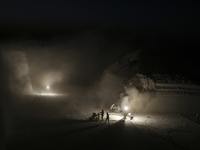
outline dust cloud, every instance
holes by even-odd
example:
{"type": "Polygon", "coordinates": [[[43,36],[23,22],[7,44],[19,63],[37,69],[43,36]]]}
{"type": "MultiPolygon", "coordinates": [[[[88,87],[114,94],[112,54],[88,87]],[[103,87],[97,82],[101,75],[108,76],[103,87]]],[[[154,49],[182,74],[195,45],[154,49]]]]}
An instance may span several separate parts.
{"type": "Polygon", "coordinates": [[[99,83],[100,78],[104,69],[105,68],[117,60],[117,56],[124,52],[124,48],[129,49],[128,45],[122,42],[118,42],[114,41],[109,37],[98,32],[83,32],[64,37],[44,38],[13,39],[13,40],[1,42],[0,44],[1,58],[0,56],[1,66],[1,108],[3,116],[2,122],[4,123],[6,140],[9,141],[8,138],[14,135],[20,130],[30,129],[45,126],[50,126],[67,124],[72,120],[87,121],[92,112],[98,107],[99,111],[104,107],[98,97],[99,83]],[[64,94],[63,96],[57,96],[43,95],[41,94],[47,92],[49,93],[64,94]],[[120,52],[118,53],[113,53],[113,50],[120,52]],[[35,93],[40,93],[40,95],[33,94],[35,93]],[[45,88],[49,85],[49,89],[45,88]]]}
{"type": "Polygon", "coordinates": [[[128,102],[127,101],[129,102],[130,112],[145,112],[146,110],[147,105],[153,100],[153,95],[152,93],[144,92],[139,92],[139,90],[134,86],[132,86],[127,88],[126,87],[125,91],[128,96],[123,97],[122,101],[122,105],[125,105],[123,104],[128,102]]]}
{"type": "MultiPolygon", "coordinates": [[[[3,60],[6,68],[9,73],[7,77],[8,79],[8,83],[7,83],[10,88],[10,90],[13,92],[11,93],[26,94],[31,94],[32,92],[31,78],[30,80],[28,65],[25,53],[24,53],[20,51],[2,51],[1,54],[3,60]]],[[[5,70],[2,70],[3,74],[4,73],[3,71],[5,70]]]]}

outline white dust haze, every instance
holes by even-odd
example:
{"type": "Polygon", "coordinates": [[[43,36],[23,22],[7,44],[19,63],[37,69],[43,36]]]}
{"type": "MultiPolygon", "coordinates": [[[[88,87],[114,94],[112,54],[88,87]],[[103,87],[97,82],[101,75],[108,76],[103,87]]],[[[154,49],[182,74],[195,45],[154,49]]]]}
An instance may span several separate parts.
{"type": "Polygon", "coordinates": [[[121,107],[123,108],[128,105],[130,113],[131,112],[145,112],[146,106],[147,106],[150,101],[151,103],[152,98],[151,94],[146,92],[145,93],[139,92],[139,90],[134,86],[130,87],[129,87],[125,89],[125,91],[128,96],[123,97],[122,101],[121,102],[121,107]]]}

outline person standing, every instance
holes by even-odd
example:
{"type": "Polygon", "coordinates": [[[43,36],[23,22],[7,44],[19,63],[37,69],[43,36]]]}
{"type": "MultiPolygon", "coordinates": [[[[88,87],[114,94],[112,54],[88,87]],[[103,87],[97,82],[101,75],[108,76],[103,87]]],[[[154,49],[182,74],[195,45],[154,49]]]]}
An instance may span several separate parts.
{"type": "Polygon", "coordinates": [[[104,114],[104,110],[102,108],[101,117],[102,121],[103,120],[104,114]]]}
{"type": "Polygon", "coordinates": [[[107,120],[109,124],[109,115],[107,111],[107,113],[105,122],[105,124],[107,120]]]}

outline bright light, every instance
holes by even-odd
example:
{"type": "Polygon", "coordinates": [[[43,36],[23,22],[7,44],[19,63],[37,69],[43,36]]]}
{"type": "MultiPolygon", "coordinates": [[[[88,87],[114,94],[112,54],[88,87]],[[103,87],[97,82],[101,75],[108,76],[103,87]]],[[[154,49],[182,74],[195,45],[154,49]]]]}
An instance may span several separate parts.
{"type": "Polygon", "coordinates": [[[131,114],[132,113],[128,113],[129,117],[131,114]]]}
{"type": "Polygon", "coordinates": [[[50,96],[56,96],[58,94],[52,93],[41,93],[37,95],[50,96]]]}
{"type": "Polygon", "coordinates": [[[43,96],[67,96],[67,94],[53,93],[34,93],[34,95],[43,96]]]}
{"type": "Polygon", "coordinates": [[[115,121],[119,121],[119,120],[123,119],[123,116],[119,115],[110,115],[110,119],[115,121]]]}
{"type": "Polygon", "coordinates": [[[47,86],[47,89],[49,89],[49,86],[47,86]]]}
{"type": "Polygon", "coordinates": [[[128,110],[128,107],[123,108],[126,110],[128,110]]]}

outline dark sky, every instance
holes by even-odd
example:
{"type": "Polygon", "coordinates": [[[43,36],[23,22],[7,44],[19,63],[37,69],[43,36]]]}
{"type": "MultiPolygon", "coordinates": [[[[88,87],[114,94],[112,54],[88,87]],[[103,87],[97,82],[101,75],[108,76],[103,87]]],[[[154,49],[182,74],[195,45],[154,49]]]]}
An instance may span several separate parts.
{"type": "MultiPolygon", "coordinates": [[[[180,57],[188,57],[189,63],[193,62],[197,64],[197,60],[193,60],[194,56],[198,56],[200,29],[200,2],[197,0],[137,0],[103,0],[99,1],[93,0],[36,0],[32,1],[26,0],[0,0],[0,37],[1,41],[10,41],[10,44],[19,45],[27,52],[30,68],[39,68],[31,70],[34,75],[38,71],[45,72],[43,68],[50,68],[47,72],[59,70],[65,70],[66,66],[73,69],[71,76],[80,75],[76,80],[81,83],[80,78],[88,79],[89,74],[93,73],[95,77],[105,67],[123,57],[126,53],[134,51],[140,48],[148,52],[157,51],[168,51],[172,53],[181,53],[180,57]],[[66,64],[59,68],[60,64],[66,64]]],[[[198,74],[197,70],[194,74],[198,74]]]]}
{"type": "Polygon", "coordinates": [[[118,0],[113,1],[105,0],[98,1],[88,0],[84,1],[78,0],[50,0],[52,1],[46,0],[41,1],[39,0],[30,1],[22,0],[19,1],[15,0],[1,0],[0,4],[0,8],[1,26],[5,27],[7,31],[15,30],[23,28],[29,29],[43,29],[41,30],[50,29],[54,29],[58,28],[61,30],[65,30],[66,27],[75,26],[77,27],[84,26],[113,27],[113,26],[121,28],[136,28],[141,30],[144,29],[154,30],[156,29],[164,33],[172,34],[174,33],[168,33],[169,31],[178,33],[193,34],[199,31],[199,27],[200,21],[199,17],[200,13],[200,2],[197,0],[180,0],[175,1],[171,0],[151,0],[153,1],[143,0],[139,1],[133,0],[124,0],[126,1],[118,0]]]}
{"type": "Polygon", "coordinates": [[[167,49],[168,50],[174,46],[173,50],[189,48],[193,50],[196,50],[198,46],[198,38],[200,35],[200,2],[197,0],[179,0],[175,1],[171,0],[142,0],[138,1],[134,0],[117,0],[113,1],[105,0],[98,1],[90,0],[80,1],[82,0],[42,0],[44,1],[36,0],[32,1],[20,0],[0,0],[0,39],[22,37],[26,39],[28,38],[36,38],[37,40],[65,36],[70,37],[92,29],[102,33],[106,37],[121,41],[126,41],[135,46],[142,48],[153,50],[167,49]],[[184,45],[181,48],[180,45],[184,45]]]}

